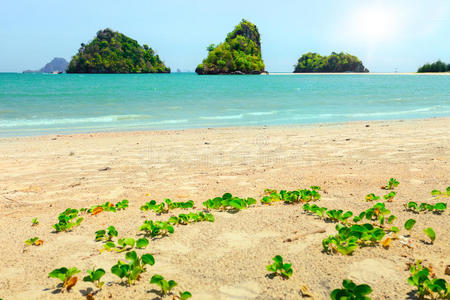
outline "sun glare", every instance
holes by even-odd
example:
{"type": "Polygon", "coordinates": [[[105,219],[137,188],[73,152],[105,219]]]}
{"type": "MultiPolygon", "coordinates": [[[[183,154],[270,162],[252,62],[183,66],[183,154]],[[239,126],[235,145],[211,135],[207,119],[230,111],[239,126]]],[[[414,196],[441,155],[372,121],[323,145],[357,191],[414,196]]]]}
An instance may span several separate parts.
{"type": "Polygon", "coordinates": [[[399,19],[398,15],[393,7],[379,6],[370,6],[357,9],[353,17],[351,26],[353,33],[361,39],[371,42],[379,42],[388,40],[396,36],[399,29],[399,19]]]}

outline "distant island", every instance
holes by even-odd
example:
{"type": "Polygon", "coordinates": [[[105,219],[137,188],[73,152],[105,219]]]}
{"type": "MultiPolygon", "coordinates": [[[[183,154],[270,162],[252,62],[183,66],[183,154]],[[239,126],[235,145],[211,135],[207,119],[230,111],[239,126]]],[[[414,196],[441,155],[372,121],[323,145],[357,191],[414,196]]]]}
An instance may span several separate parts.
{"type": "Polygon", "coordinates": [[[53,60],[48,63],[42,68],[39,70],[34,71],[32,70],[26,70],[22,72],[24,73],[60,73],[65,72],[67,68],[69,63],[63,58],[54,58],[53,60]]]}
{"type": "Polygon", "coordinates": [[[343,52],[339,53],[333,52],[328,56],[322,56],[317,53],[310,53],[303,54],[298,60],[298,64],[294,66],[295,68],[293,73],[321,73],[319,72],[328,73],[353,72],[370,72],[357,57],[343,52]]]}
{"type": "Polygon", "coordinates": [[[216,46],[212,44],[207,48],[208,52],[207,58],[200,64],[196,68],[195,72],[200,75],[209,74],[260,74],[264,72],[265,66],[261,54],[260,35],[256,26],[249,21],[243,20],[228,34],[224,42],[216,46]]]}
{"type": "Polygon", "coordinates": [[[107,28],[103,30],[98,31],[96,37],[87,45],[83,44],[76,55],[72,57],[66,73],[170,73],[170,68],[166,67],[157,54],[147,45],[140,46],[138,42],[120,33],[107,28]]]}
{"type": "Polygon", "coordinates": [[[430,64],[428,63],[424,65],[417,70],[418,73],[435,72],[450,72],[450,63],[448,64],[445,63],[439,60],[435,62],[430,64]]]}

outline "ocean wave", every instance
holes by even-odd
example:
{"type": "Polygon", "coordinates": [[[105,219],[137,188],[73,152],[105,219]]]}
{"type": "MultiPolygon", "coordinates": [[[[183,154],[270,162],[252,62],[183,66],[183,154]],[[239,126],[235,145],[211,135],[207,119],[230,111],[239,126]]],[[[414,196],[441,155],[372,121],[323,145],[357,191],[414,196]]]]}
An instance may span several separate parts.
{"type": "Polygon", "coordinates": [[[236,115],[220,116],[201,116],[200,119],[209,120],[218,120],[235,119],[242,119],[244,115],[242,114],[238,114],[240,115],[236,115]]]}
{"type": "Polygon", "coordinates": [[[301,115],[292,117],[291,119],[298,120],[312,119],[331,118],[364,118],[390,116],[397,116],[413,114],[419,113],[430,114],[446,114],[450,113],[450,107],[438,105],[434,106],[427,107],[408,110],[392,111],[374,112],[370,112],[338,113],[319,113],[315,114],[311,113],[306,114],[301,112],[295,112],[297,113],[301,113],[301,115]]]}
{"type": "Polygon", "coordinates": [[[272,115],[277,113],[277,111],[268,111],[266,112],[251,112],[246,114],[249,115],[258,116],[267,115],[272,115]]]}
{"type": "Polygon", "coordinates": [[[55,125],[73,124],[94,123],[108,123],[133,120],[137,120],[148,119],[153,118],[149,115],[135,115],[132,114],[128,115],[110,115],[97,117],[79,118],[59,118],[51,119],[47,118],[43,119],[26,119],[4,120],[0,120],[0,128],[28,127],[32,126],[55,125]]]}

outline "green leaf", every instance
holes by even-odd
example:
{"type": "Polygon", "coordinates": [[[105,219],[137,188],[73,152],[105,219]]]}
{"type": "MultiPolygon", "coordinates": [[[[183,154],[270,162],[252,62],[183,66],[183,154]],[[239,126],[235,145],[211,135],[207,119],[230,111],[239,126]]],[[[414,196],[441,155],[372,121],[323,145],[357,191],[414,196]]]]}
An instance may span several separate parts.
{"type": "Polygon", "coordinates": [[[123,278],[125,275],[125,273],[123,269],[122,269],[120,264],[115,264],[117,265],[112,266],[111,271],[112,274],[114,274],[120,278],[123,278]]]}
{"type": "Polygon", "coordinates": [[[369,285],[365,284],[361,284],[356,287],[354,291],[357,296],[364,296],[369,294],[373,291],[371,287],[369,285]]]}
{"type": "Polygon", "coordinates": [[[387,222],[389,223],[387,224],[392,224],[393,222],[396,218],[396,216],[392,215],[390,216],[389,217],[387,222]]]}
{"type": "Polygon", "coordinates": [[[106,273],[105,270],[100,268],[100,269],[95,270],[95,272],[93,274],[93,279],[96,280],[100,280],[105,274],[106,273]]]}
{"type": "Polygon", "coordinates": [[[414,219],[410,219],[406,221],[404,225],[405,229],[410,230],[412,229],[416,222],[416,220],[414,219]]]}
{"type": "Polygon", "coordinates": [[[430,227],[429,227],[424,230],[424,231],[426,235],[430,238],[433,243],[436,237],[435,231],[430,227]]]}
{"type": "Polygon", "coordinates": [[[431,191],[431,194],[432,196],[441,195],[441,191],[437,190],[436,191],[435,189],[431,191]]]}
{"type": "Polygon", "coordinates": [[[130,251],[125,254],[125,259],[126,259],[131,262],[134,263],[138,261],[138,257],[136,252],[134,251],[130,251]]]}
{"type": "Polygon", "coordinates": [[[68,273],[68,269],[64,267],[56,269],[51,272],[50,272],[48,276],[52,278],[56,278],[62,280],[60,281],[64,281],[67,273],[68,273]]]}
{"type": "Polygon", "coordinates": [[[232,198],[232,194],[228,193],[224,193],[226,194],[223,194],[222,199],[231,199],[232,198]]]}
{"type": "Polygon", "coordinates": [[[283,264],[283,259],[280,255],[276,255],[273,259],[273,261],[277,262],[275,263],[283,264]]]}
{"type": "Polygon", "coordinates": [[[446,210],[447,206],[447,204],[445,203],[436,203],[434,206],[435,209],[438,210],[446,210]]]}
{"type": "Polygon", "coordinates": [[[174,280],[169,280],[168,283],[169,288],[168,289],[169,291],[174,288],[177,284],[174,280]]]}
{"type": "Polygon", "coordinates": [[[156,275],[153,275],[150,281],[150,284],[157,284],[163,280],[164,280],[164,277],[158,274],[154,274],[156,275]]]}
{"type": "Polygon", "coordinates": [[[147,264],[151,266],[155,264],[155,260],[153,256],[150,254],[146,254],[142,255],[141,259],[144,265],[147,264]]]}
{"type": "Polygon", "coordinates": [[[136,241],[136,248],[144,248],[148,246],[149,242],[149,240],[145,238],[141,238],[136,241]]]}
{"type": "Polygon", "coordinates": [[[180,292],[179,295],[180,300],[184,300],[188,299],[192,297],[192,294],[188,291],[184,291],[186,292],[180,292]]]}
{"type": "Polygon", "coordinates": [[[343,287],[349,290],[353,290],[352,291],[356,288],[356,284],[351,280],[347,279],[344,279],[342,283],[343,287]]]}
{"type": "Polygon", "coordinates": [[[398,227],[394,226],[393,225],[390,229],[390,231],[397,233],[400,231],[398,227]]]}

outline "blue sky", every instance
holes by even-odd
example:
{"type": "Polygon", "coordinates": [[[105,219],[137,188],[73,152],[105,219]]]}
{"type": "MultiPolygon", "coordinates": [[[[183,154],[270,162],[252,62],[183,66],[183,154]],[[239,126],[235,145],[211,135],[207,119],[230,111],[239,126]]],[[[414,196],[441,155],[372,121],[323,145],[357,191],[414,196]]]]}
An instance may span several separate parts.
{"type": "Polygon", "coordinates": [[[259,1],[229,0],[225,1],[187,0],[144,0],[116,1],[92,0],[88,1],[34,0],[4,0],[1,6],[0,17],[0,72],[20,72],[26,69],[39,69],[54,57],[63,57],[69,60],[77,51],[81,43],[91,41],[98,30],[108,27],[121,32],[135,39],[141,44],[148,43],[172,69],[191,70],[206,56],[206,48],[210,43],[220,43],[243,17],[258,25],[262,40],[262,52],[267,70],[272,72],[291,71],[298,58],[305,52],[317,52],[324,55],[334,51],[344,51],[358,56],[372,72],[402,72],[415,71],[421,64],[439,59],[450,63],[450,0],[325,0],[259,1]]]}

